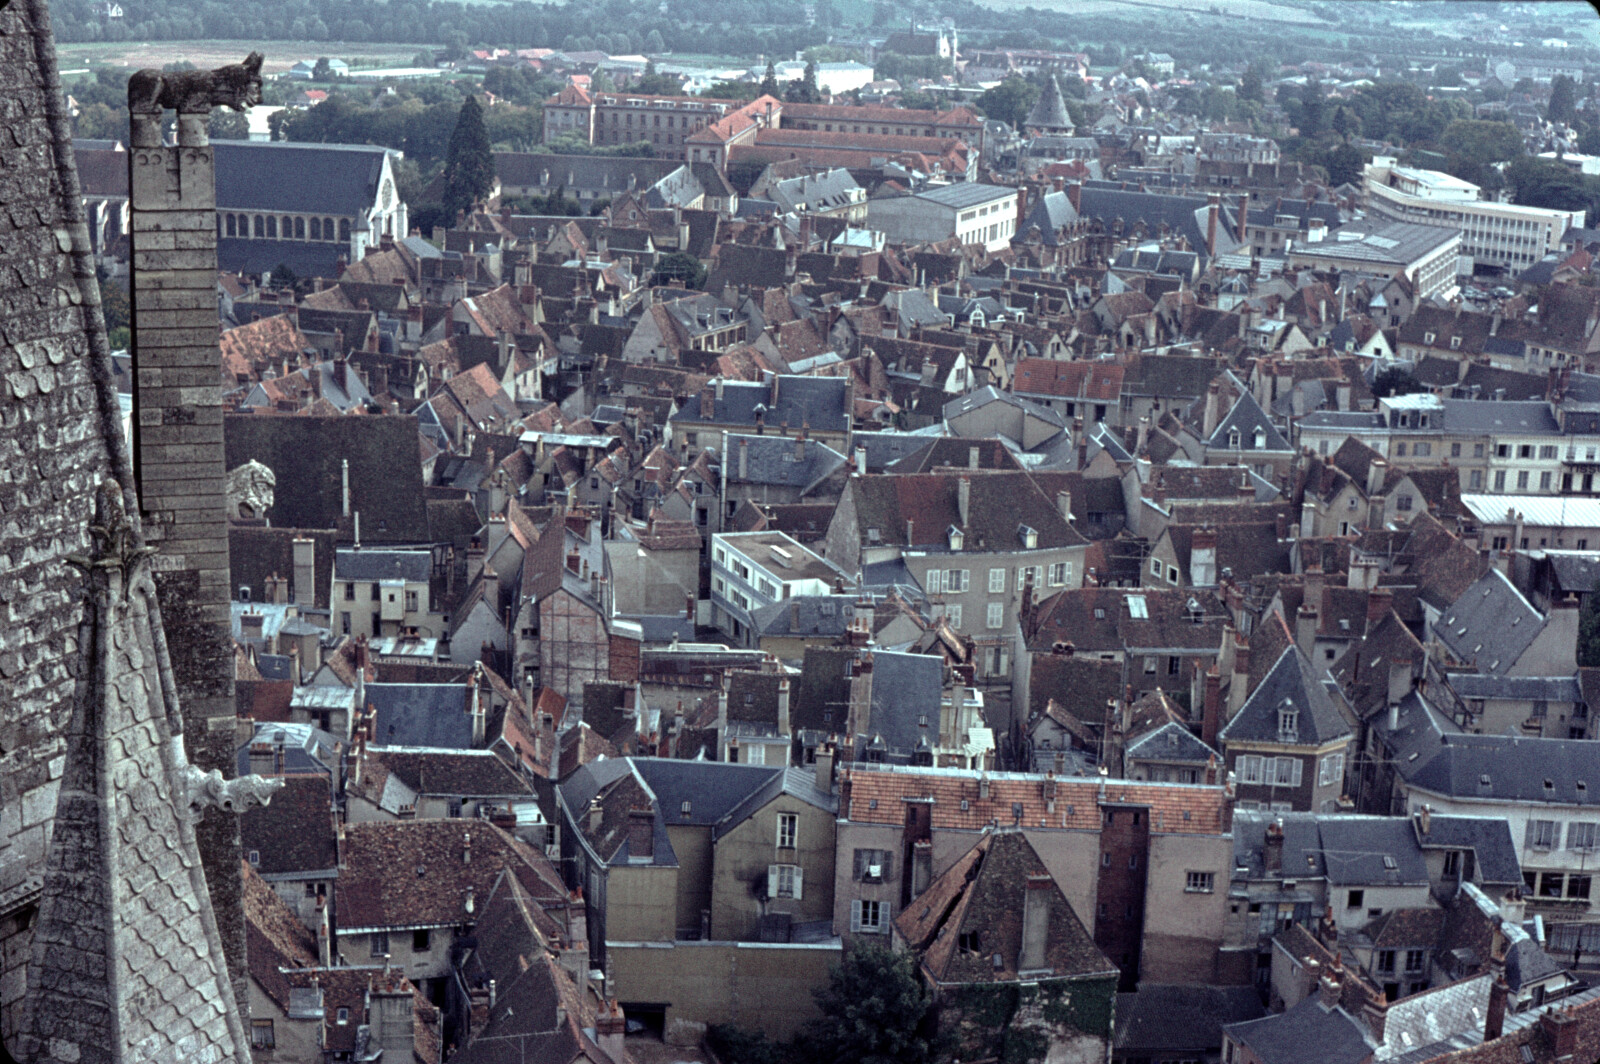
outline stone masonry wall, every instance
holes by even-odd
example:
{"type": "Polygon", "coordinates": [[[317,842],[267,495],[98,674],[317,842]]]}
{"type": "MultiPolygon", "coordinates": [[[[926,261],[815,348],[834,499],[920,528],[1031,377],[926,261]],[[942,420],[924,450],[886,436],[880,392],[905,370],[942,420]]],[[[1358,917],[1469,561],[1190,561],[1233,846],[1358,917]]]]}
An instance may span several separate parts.
{"type": "Polygon", "coordinates": [[[63,554],[88,550],[87,527],[96,484],[108,475],[126,476],[126,454],[116,452],[115,396],[110,391],[109,358],[92,270],[47,10],[42,0],[14,0],[0,12],[0,697],[0,1037],[14,1046],[45,851],[64,765],[64,732],[72,711],[81,577],[59,560],[63,554]]]}
{"type": "MultiPolygon", "coordinates": [[[[206,136],[206,116],[179,115],[178,146],[163,146],[135,120],[129,155],[133,283],[131,297],[137,346],[135,358],[134,461],[146,536],[159,551],[155,566],[161,616],[169,643],[190,761],[201,768],[235,776],[235,708],[229,610],[229,548],[225,513],[223,424],[218,372],[218,326],[215,303],[216,241],[214,154],[206,136]]],[[[236,816],[211,808],[197,828],[197,839],[239,1009],[248,1009],[241,893],[239,828],[236,816]]]]}

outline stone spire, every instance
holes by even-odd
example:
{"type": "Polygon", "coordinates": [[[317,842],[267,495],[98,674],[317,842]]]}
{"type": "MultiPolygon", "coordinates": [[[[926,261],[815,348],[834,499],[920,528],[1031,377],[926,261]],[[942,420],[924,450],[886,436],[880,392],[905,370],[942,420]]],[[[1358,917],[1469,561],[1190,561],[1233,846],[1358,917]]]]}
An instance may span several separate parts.
{"type": "Polygon", "coordinates": [[[1053,70],[1047,74],[1044,86],[1024,124],[1026,133],[1032,135],[1070,135],[1074,128],[1053,70]]]}
{"type": "Polygon", "coordinates": [[[42,897],[28,974],[21,1052],[24,1061],[82,1064],[214,1064],[250,1062],[250,1043],[229,983],[222,945],[198,854],[194,825],[207,804],[231,810],[252,800],[264,804],[281,782],[252,777],[226,782],[187,763],[174,677],[159,617],[148,549],[125,508],[122,486],[108,478],[98,492],[93,555],[66,559],[85,573],[83,620],[79,630],[80,664],[55,823],[47,854],[42,897]]]}

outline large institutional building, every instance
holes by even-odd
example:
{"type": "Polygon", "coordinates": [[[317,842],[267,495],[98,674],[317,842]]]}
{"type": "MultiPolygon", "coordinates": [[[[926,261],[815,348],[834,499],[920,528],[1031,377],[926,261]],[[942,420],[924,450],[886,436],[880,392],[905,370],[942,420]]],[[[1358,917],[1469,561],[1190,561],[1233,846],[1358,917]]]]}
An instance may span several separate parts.
{"type": "Polygon", "coordinates": [[[1497,266],[1517,274],[1541,260],[1547,253],[1559,251],[1563,236],[1569,228],[1583,228],[1585,211],[1561,211],[1482,200],[1479,186],[1444,173],[1398,166],[1392,157],[1377,156],[1365,169],[1368,211],[1379,218],[1461,230],[1462,239],[1461,253],[1478,264],[1497,266]]]}

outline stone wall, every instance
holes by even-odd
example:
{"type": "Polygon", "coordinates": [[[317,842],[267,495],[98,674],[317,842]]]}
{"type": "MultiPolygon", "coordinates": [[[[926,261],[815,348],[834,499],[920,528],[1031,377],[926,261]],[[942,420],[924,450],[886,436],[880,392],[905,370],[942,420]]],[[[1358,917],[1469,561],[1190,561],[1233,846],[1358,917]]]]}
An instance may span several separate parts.
{"type": "Polygon", "coordinates": [[[56,72],[54,41],[44,0],[14,0],[0,12],[0,343],[0,682],[0,922],[0,1036],[14,1046],[45,851],[64,763],[64,735],[72,709],[82,577],[60,561],[63,554],[88,551],[88,522],[96,484],[106,476],[126,476],[126,454],[121,454],[108,351],[70,142],[70,130],[56,72]]]}

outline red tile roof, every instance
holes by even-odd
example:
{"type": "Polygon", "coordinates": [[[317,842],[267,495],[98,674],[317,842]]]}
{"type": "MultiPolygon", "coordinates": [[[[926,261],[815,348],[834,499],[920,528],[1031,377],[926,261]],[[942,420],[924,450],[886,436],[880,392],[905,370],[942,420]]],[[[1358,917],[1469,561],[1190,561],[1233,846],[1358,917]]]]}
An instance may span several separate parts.
{"type": "Polygon", "coordinates": [[[1099,831],[1101,823],[1100,802],[1149,806],[1153,833],[1219,835],[1226,829],[1226,800],[1222,786],[1150,783],[1120,780],[1083,780],[1017,773],[993,773],[895,766],[891,769],[848,768],[841,781],[840,817],[851,821],[899,826],[905,824],[905,801],[931,800],[933,829],[978,831],[993,822],[1008,826],[1017,822],[1013,805],[1022,805],[1021,825],[1030,828],[1049,828],[1099,831]],[[981,797],[982,779],[987,779],[987,797],[981,797]]]}

